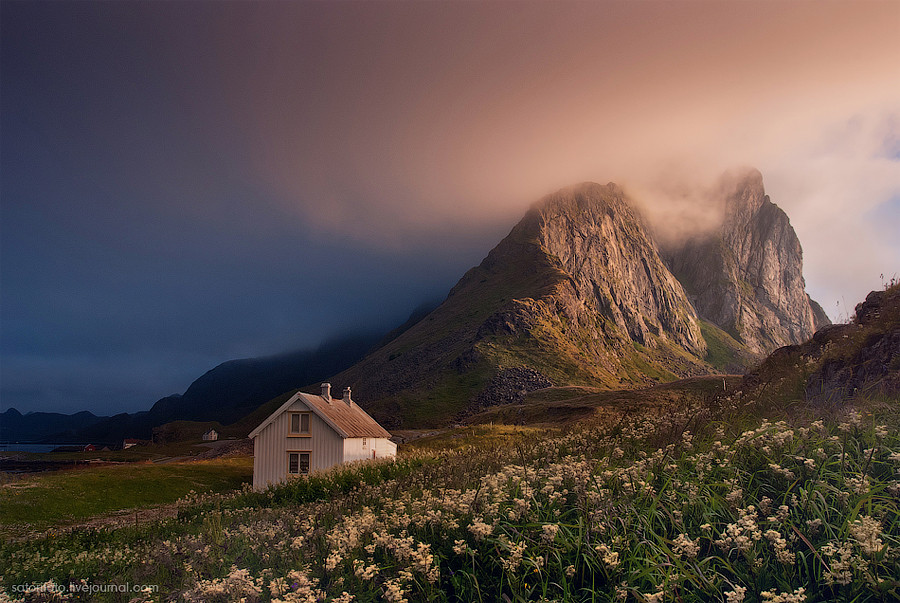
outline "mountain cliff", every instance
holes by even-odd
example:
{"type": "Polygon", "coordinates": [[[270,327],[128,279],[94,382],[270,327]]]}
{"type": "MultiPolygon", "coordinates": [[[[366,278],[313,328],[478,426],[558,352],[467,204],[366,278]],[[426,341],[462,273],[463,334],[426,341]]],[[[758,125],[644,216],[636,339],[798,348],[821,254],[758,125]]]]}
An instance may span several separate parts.
{"type": "Polygon", "coordinates": [[[804,291],[801,245],[786,215],[765,196],[759,171],[751,171],[725,177],[718,190],[718,228],[661,250],[633,202],[618,185],[586,183],[561,190],[539,201],[484,260],[464,275],[439,307],[351,368],[332,378],[337,385],[353,387],[357,398],[387,427],[436,424],[490,404],[521,399],[529,391],[550,385],[588,385],[612,388],[631,387],[723,370],[742,371],[772,349],[805,339],[829,320],[804,291]]]}
{"type": "Polygon", "coordinates": [[[622,387],[710,372],[703,359],[708,352],[698,319],[681,285],[667,269],[641,218],[618,186],[587,183],[556,192],[537,203],[500,243],[452,289],[444,303],[418,323],[355,366],[333,378],[336,384],[349,385],[379,419],[392,427],[401,424],[425,424],[448,419],[478,399],[491,398],[490,384],[502,383],[502,388],[528,390],[534,383],[583,384],[622,387]],[[516,369],[529,368],[530,379],[516,381],[516,369]]]}
{"type": "MultiPolygon", "coordinates": [[[[566,276],[556,292],[556,303],[561,314],[583,328],[591,329],[599,316],[614,323],[618,330],[607,335],[613,337],[625,336],[634,342],[655,347],[659,338],[675,343],[694,355],[704,356],[706,349],[694,312],[678,282],[666,268],[640,217],[626,200],[624,192],[613,183],[603,187],[591,183],[561,191],[531,211],[519,226],[535,237],[543,250],[566,276]]],[[[595,339],[601,333],[590,332],[595,339]]]]}
{"type": "Polygon", "coordinates": [[[721,225],[713,231],[692,237],[677,245],[668,245],[663,251],[669,267],[683,285],[699,315],[723,329],[752,353],[762,355],[782,346],[806,341],[819,327],[831,324],[821,307],[806,294],[802,270],[802,248],[786,214],[765,195],[761,172],[750,170],[726,175],[718,186],[716,210],[721,213],[721,225]]]}

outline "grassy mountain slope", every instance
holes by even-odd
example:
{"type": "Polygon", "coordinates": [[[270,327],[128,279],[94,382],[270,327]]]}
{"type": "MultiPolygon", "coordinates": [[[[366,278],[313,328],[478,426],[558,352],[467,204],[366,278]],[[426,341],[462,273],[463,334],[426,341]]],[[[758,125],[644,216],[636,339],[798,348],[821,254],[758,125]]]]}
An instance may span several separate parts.
{"type": "Polygon", "coordinates": [[[331,379],[338,386],[352,385],[356,399],[361,400],[380,421],[396,427],[395,415],[401,414],[409,424],[424,424],[441,421],[462,410],[476,387],[488,378],[492,371],[492,362],[473,348],[480,327],[501,309],[515,307],[515,300],[549,295],[566,277],[551,261],[533,238],[528,237],[524,229],[517,228],[493,250],[480,265],[468,271],[452,290],[441,305],[417,323],[349,369],[331,379]]]}
{"type": "Polygon", "coordinates": [[[829,326],[819,330],[810,340],[802,344],[783,347],[772,354],[758,367],[746,375],[742,388],[744,396],[766,400],[773,405],[789,405],[801,402],[824,406],[839,404],[855,396],[900,398],[900,285],[894,285],[883,291],[869,293],[865,301],[856,306],[856,315],[849,324],[829,326]]]}
{"type": "Polygon", "coordinates": [[[615,185],[587,184],[564,190],[541,201],[482,262],[463,277],[438,308],[354,366],[331,379],[337,387],[351,386],[358,401],[387,427],[438,425],[458,415],[495,375],[509,367],[527,367],[538,371],[556,385],[579,385],[609,388],[644,385],[710,372],[702,357],[708,351],[696,318],[679,285],[664,266],[651,240],[615,185]]]}

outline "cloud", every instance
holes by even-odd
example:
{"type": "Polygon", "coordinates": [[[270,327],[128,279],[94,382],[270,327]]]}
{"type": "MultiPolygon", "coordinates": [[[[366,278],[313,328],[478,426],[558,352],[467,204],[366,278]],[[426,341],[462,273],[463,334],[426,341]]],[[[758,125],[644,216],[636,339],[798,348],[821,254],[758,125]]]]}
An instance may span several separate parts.
{"type": "MultiPolygon", "coordinates": [[[[131,144],[114,156],[83,163],[83,172],[117,174],[123,188],[137,181],[158,191],[158,205],[199,220],[238,221],[247,211],[241,203],[222,208],[223,191],[237,187],[259,192],[251,203],[295,221],[299,232],[321,241],[335,237],[378,249],[406,251],[484,244],[484,235],[510,227],[532,201],[579,180],[616,181],[665,205],[661,177],[700,190],[729,167],[751,165],[761,169],[771,198],[788,212],[805,248],[809,287],[823,298],[834,299],[839,290],[857,300],[889,264],[900,264],[894,244],[870,220],[897,192],[900,39],[895,34],[900,7],[890,2],[773,3],[659,2],[532,3],[505,4],[324,3],[136,5],[141,18],[122,18],[126,38],[112,24],[99,37],[122,48],[120,74],[146,72],[135,90],[152,98],[154,110],[134,121],[124,107],[112,106],[116,127],[97,135],[79,121],[73,135],[96,137],[96,148],[114,148],[124,132],[131,144]]],[[[111,100],[119,97],[111,81],[90,79],[111,100]]],[[[111,62],[100,50],[83,51],[90,61],[111,62]]],[[[70,96],[91,108],[84,90],[70,96]]],[[[692,213],[692,224],[708,217],[702,211],[692,213]]]]}
{"type": "Polygon", "coordinates": [[[811,152],[822,132],[858,115],[864,120],[900,99],[895,71],[900,51],[894,32],[898,9],[888,3],[812,6],[697,3],[623,5],[605,2],[599,5],[530,5],[514,18],[504,6],[421,7],[382,5],[355,19],[324,8],[300,25],[302,36],[290,28],[265,47],[267,54],[249,44],[247,64],[262,65],[242,89],[254,91],[252,101],[243,103],[250,115],[253,174],[286,207],[317,227],[375,243],[394,245],[420,241],[419,232],[476,221],[504,221],[543,194],[579,180],[649,181],[660,167],[685,157],[711,175],[735,164],[758,165],[777,188],[782,172],[811,152]],[[327,35],[308,31],[326,26],[327,35]]]}
{"type": "Polygon", "coordinates": [[[868,218],[898,193],[897,121],[900,102],[900,46],[895,29],[900,10],[894,3],[764,4],[673,3],[603,4],[594,5],[531,5],[514,17],[501,6],[420,7],[379,5],[369,19],[347,21],[328,10],[322,18],[332,29],[298,46],[279,38],[275,62],[252,80],[253,167],[260,186],[308,224],[372,245],[405,248],[428,245],[434,233],[464,229],[468,223],[513,223],[529,203],[558,188],[581,180],[616,181],[660,199],[660,174],[677,172],[682,186],[702,187],[725,170],[743,164],[761,169],[771,198],[788,212],[806,250],[807,281],[826,307],[841,293],[856,300],[877,283],[876,275],[900,263],[895,245],[868,218]]]}
{"type": "MultiPolygon", "coordinates": [[[[15,359],[33,354],[60,358],[60,364],[21,364],[22,374],[60,384],[79,373],[74,358],[98,358],[98,349],[128,355],[152,340],[149,356],[202,351],[192,371],[228,357],[281,351],[272,347],[311,344],[349,322],[387,322],[447,287],[504,235],[534,200],[578,181],[617,182],[688,228],[709,219],[705,189],[727,168],[749,165],[761,169],[770,198],[787,212],[804,246],[808,289],[835,318],[838,299],[850,306],[900,268],[897,234],[900,211],[900,88],[897,2],[761,3],[653,2],[539,3],[3,3],[3,272],[4,384],[15,359]],[[670,196],[685,198],[694,213],[684,214],[670,196]]],[[[127,383],[161,365],[149,360],[121,370],[127,383]]]]}
{"type": "Polygon", "coordinates": [[[900,268],[900,251],[896,243],[896,231],[884,226],[898,223],[895,205],[900,188],[900,160],[889,153],[892,140],[896,140],[900,101],[889,106],[862,107],[841,119],[827,122],[804,138],[783,141],[782,145],[772,147],[762,165],[766,179],[767,191],[775,202],[786,210],[804,248],[804,269],[809,291],[834,319],[851,314],[853,305],[862,300],[869,291],[881,286],[880,274],[891,274],[900,268]]]}

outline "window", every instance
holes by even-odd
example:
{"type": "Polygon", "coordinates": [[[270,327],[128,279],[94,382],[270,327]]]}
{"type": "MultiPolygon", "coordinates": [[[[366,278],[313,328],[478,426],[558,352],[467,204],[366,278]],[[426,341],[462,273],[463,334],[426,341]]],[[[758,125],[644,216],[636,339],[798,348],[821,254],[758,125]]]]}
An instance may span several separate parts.
{"type": "Polygon", "coordinates": [[[306,452],[290,452],[288,455],[288,474],[293,475],[305,475],[309,473],[310,461],[310,453],[306,452]]]}
{"type": "Polygon", "coordinates": [[[362,440],[362,446],[365,447],[366,447],[367,443],[367,438],[363,437],[362,440]]]}
{"type": "Polygon", "coordinates": [[[290,413],[290,434],[310,434],[310,413],[290,413]]]}

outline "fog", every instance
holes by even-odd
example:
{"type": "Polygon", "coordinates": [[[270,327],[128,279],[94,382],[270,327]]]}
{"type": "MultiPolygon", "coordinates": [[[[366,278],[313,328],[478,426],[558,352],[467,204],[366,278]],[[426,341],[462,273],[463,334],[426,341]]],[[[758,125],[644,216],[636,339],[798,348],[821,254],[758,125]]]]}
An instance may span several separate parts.
{"type": "Polygon", "coordinates": [[[666,190],[707,188],[723,171],[740,165],[760,168],[770,198],[788,213],[805,249],[807,284],[831,314],[840,296],[857,299],[879,283],[878,274],[900,270],[900,249],[890,231],[900,224],[900,130],[900,43],[898,6],[892,3],[696,3],[533,4],[513,16],[505,5],[379,6],[364,18],[345,20],[330,14],[308,21],[314,42],[282,39],[275,63],[251,78],[254,167],[271,194],[297,215],[325,230],[383,246],[426,246],[436,232],[478,222],[513,222],[528,204],[547,193],[582,180],[615,181],[646,197],[643,202],[683,207],[658,208],[694,225],[710,220],[703,207],[673,203],[666,190]],[[302,57],[288,66],[276,62],[282,57],[302,57]]]}
{"type": "Polygon", "coordinates": [[[148,408],[150,392],[183,391],[192,377],[229,358],[314,346],[330,335],[365,326],[397,324],[423,300],[442,295],[516,223],[528,206],[550,192],[583,181],[620,183],[676,236],[716,223],[707,192],[723,171],[745,165],[761,170],[768,195],[788,214],[803,246],[807,289],[834,319],[848,316],[855,302],[900,271],[900,4],[893,2],[338,2],[2,2],[2,104],[0,238],[2,408],[53,410],[95,400],[97,413],[148,408]]]}

